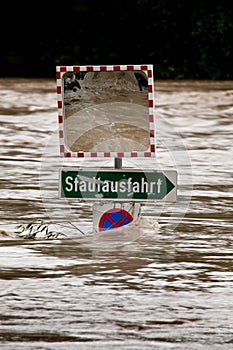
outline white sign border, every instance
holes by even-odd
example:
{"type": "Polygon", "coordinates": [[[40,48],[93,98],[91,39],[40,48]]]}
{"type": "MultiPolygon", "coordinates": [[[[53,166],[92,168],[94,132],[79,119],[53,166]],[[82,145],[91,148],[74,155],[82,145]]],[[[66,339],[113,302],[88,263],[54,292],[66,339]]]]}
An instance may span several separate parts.
{"type": "MultiPolygon", "coordinates": [[[[97,202],[95,201],[102,202],[100,201],[106,202],[110,201],[115,202],[139,202],[143,203],[150,202],[177,202],[178,185],[177,180],[178,182],[178,175],[177,170],[164,170],[160,171],[154,170],[149,170],[127,169],[109,169],[107,170],[100,170],[106,172],[114,172],[124,173],[128,171],[130,172],[151,173],[162,173],[175,187],[166,195],[160,199],[143,199],[115,198],[117,199],[109,198],[73,198],[79,201],[97,202]]],[[[59,168],[59,199],[67,199],[67,197],[63,196],[62,193],[61,175],[62,171],[87,171],[98,172],[98,170],[91,168],[85,168],[70,167],[66,168],[59,168]]]]}

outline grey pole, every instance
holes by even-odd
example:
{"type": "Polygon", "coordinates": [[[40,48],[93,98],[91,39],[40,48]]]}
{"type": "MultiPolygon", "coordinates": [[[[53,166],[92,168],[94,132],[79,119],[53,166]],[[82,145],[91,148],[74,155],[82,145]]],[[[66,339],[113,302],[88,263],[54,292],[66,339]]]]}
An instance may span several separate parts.
{"type": "Polygon", "coordinates": [[[122,169],[122,158],[115,158],[115,169],[122,169]]]}

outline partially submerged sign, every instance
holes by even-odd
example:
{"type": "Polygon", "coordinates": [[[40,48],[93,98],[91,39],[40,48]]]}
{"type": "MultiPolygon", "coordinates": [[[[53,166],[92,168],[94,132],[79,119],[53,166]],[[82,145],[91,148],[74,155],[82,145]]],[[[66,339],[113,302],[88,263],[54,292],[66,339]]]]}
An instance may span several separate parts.
{"type": "Polygon", "coordinates": [[[56,66],[58,109],[58,114],[60,149],[60,156],[65,157],[76,157],[81,158],[86,157],[97,158],[110,157],[114,158],[135,157],[155,157],[155,131],[154,108],[154,92],[153,65],[100,65],[101,66],[56,66]]]}
{"type": "Polygon", "coordinates": [[[136,222],[139,219],[141,206],[139,202],[121,202],[101,201],[93,203],[93,225],[94,229],[98,232],[105,231],[118,228],[127,225],[132,222],[136,222]]]}
{"type": "Polygon", "coordinates": [[[67,169],[69,170],[60,169],[60,198],[76,198],[88,200],[107,200],[132,201],[152,201],[157,200],[176,201],[177,193],[177,172],[174,170],[165,171],[161,172],[157,171],[112,170],[104,171],[93,170],[67,169]]]}

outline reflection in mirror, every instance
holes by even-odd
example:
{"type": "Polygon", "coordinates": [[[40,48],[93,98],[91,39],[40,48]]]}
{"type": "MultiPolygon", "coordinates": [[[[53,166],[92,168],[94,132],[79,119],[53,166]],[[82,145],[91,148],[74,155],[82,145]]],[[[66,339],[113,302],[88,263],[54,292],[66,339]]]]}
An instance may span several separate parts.
{"type": "Polygon", "coordinates": [[[150,148],[148,108],[148,80],[146,71],[131,71],[124,70],[120,71],[67,72],[63,76],[64,116],[64,123],[65,145],[72,152],[123,152],[146,151],[150,148]]]}

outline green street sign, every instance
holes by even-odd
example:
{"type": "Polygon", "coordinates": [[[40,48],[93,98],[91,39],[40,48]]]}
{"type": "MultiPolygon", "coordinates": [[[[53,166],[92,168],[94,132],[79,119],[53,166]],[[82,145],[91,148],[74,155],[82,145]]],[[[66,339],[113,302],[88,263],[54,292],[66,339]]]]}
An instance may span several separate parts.
{"type": "Polygon", "coordinates": [[[164,172],[154,171],[115,170],[102,171],[98,170],[60,169],[59,198],[75,198],[89,200],[107,200],[130,201],[148,201],[163,200],[172,202],[176,201],[177,195],[177,172],[173,170],[163,171],[164,172]]]}

